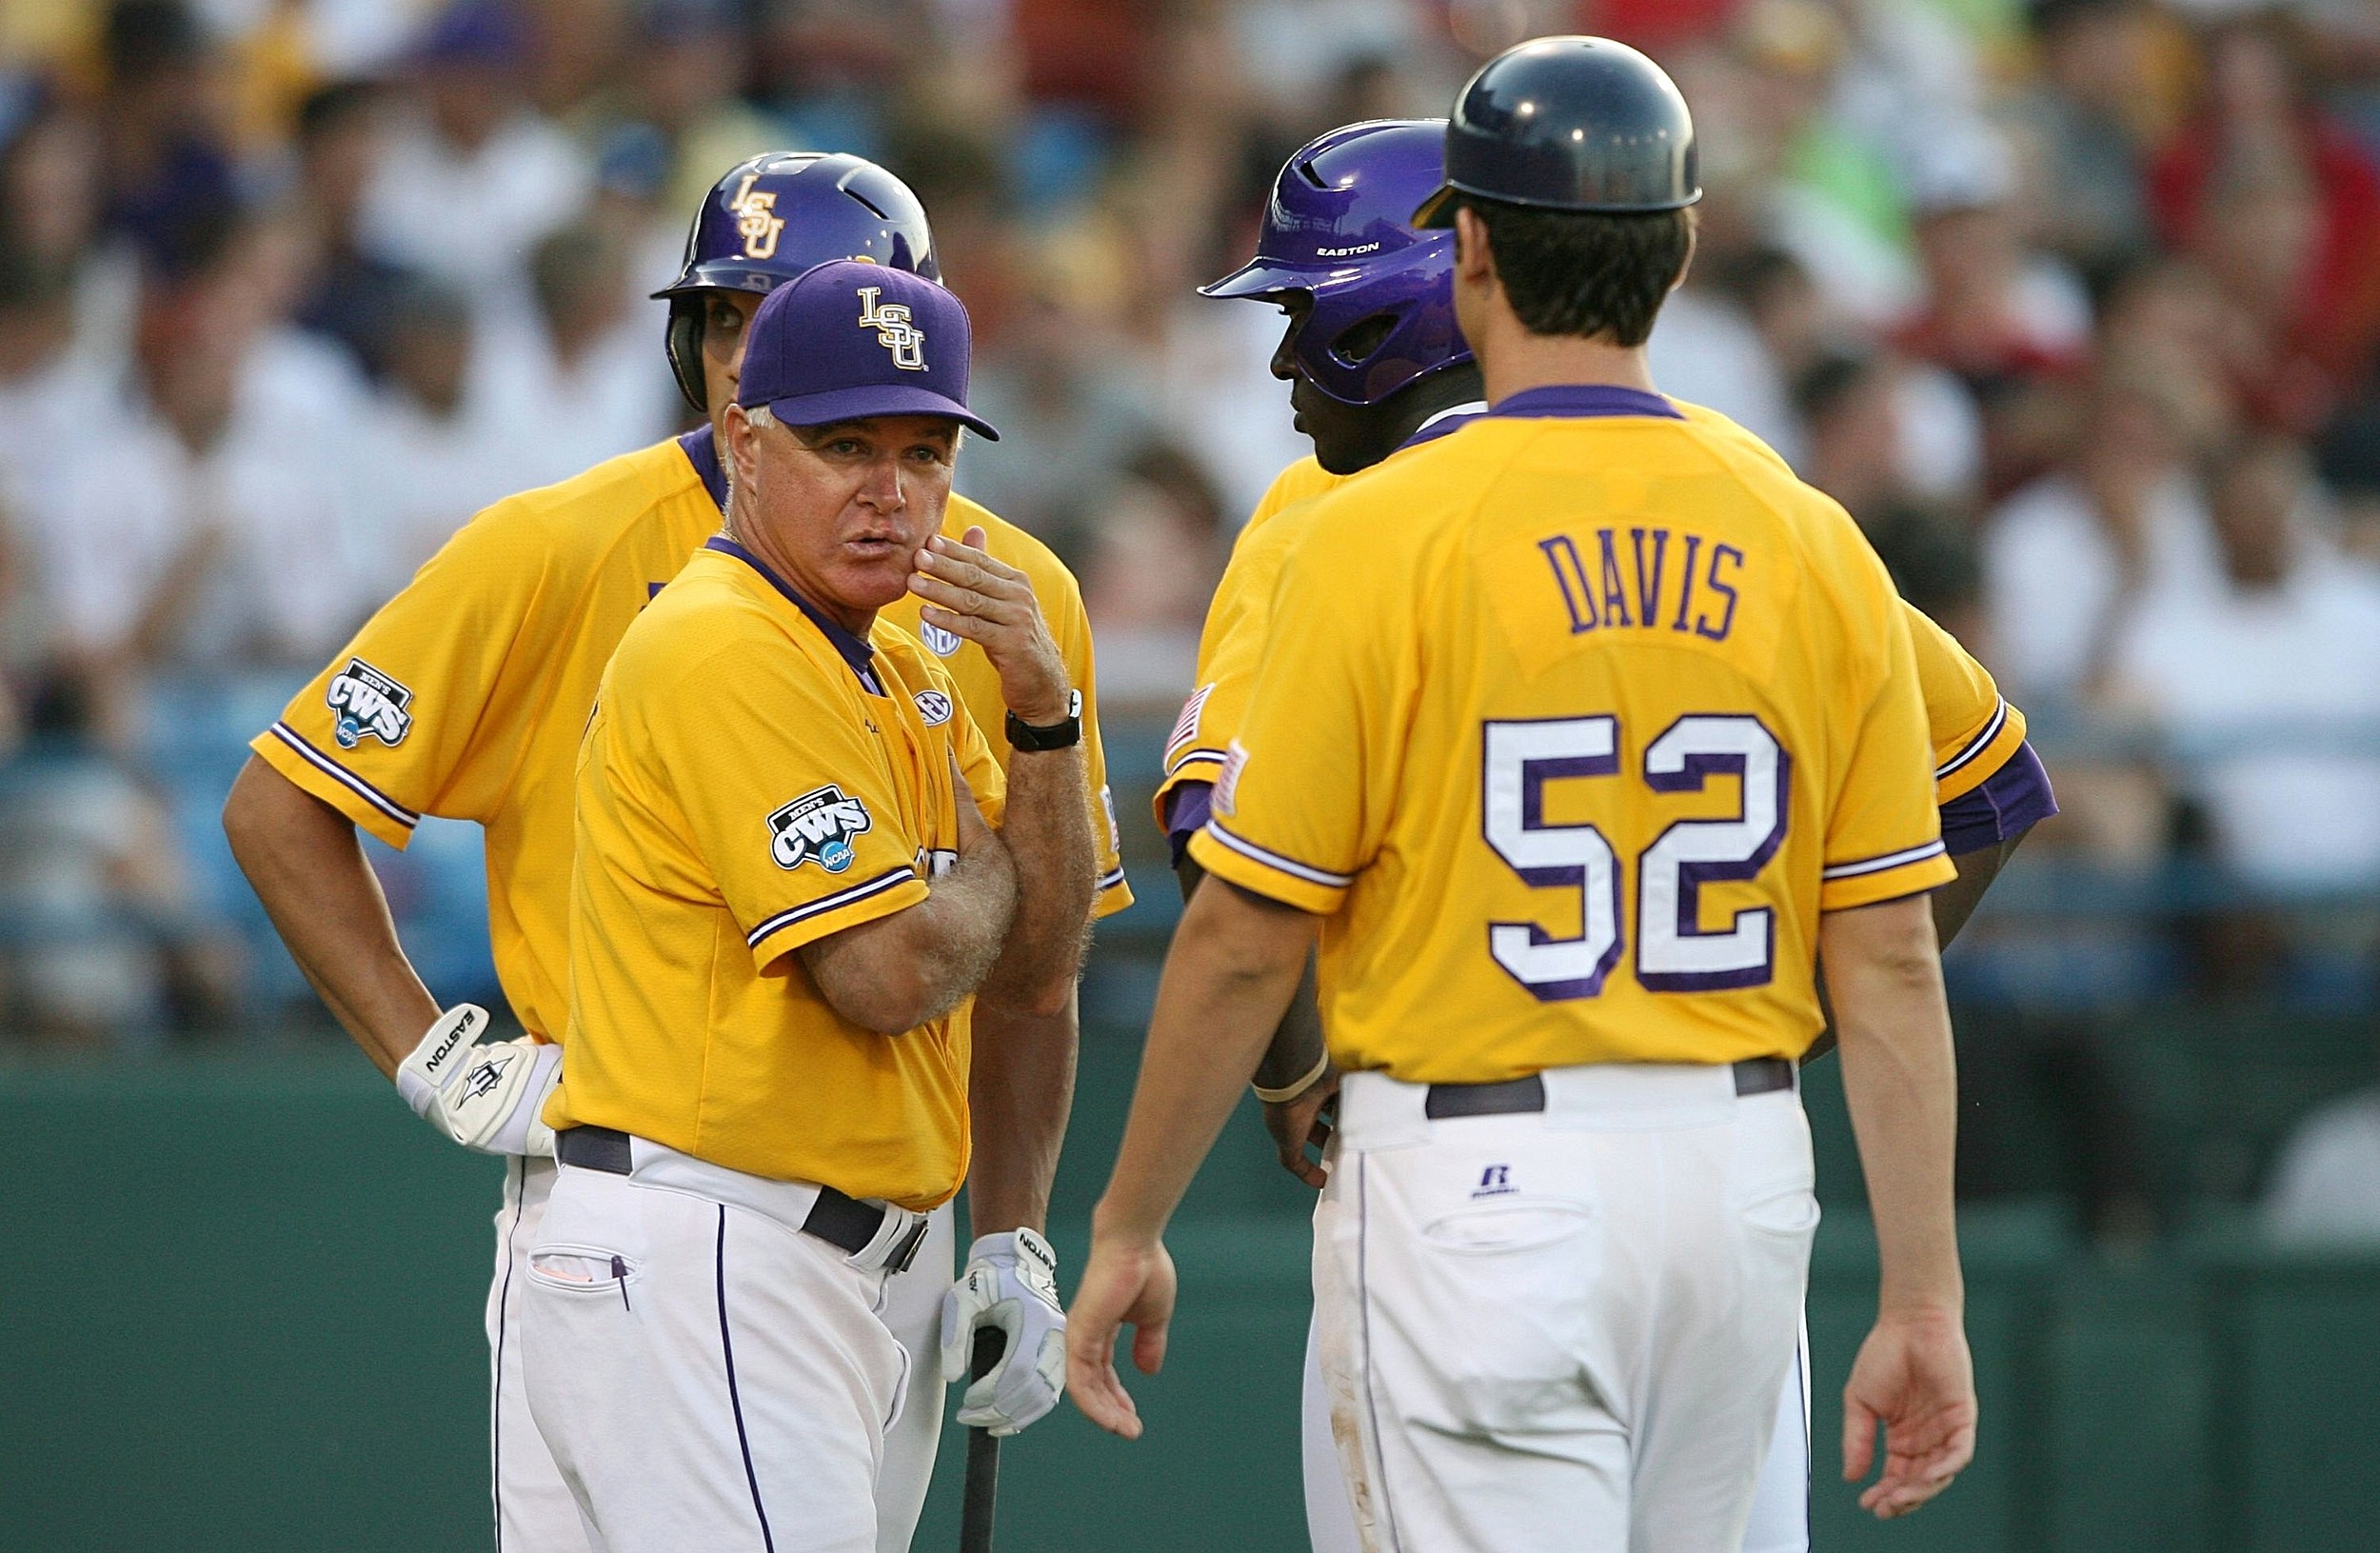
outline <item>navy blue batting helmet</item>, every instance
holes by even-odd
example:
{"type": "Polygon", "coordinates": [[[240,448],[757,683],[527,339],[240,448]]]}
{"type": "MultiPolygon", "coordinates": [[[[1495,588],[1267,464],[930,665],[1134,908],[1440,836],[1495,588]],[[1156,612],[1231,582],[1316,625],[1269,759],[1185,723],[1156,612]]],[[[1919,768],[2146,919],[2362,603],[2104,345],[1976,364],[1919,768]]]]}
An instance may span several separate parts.
{"type": "Polygon", "coordinates": [[[1579,212],[1647,213],[1679,209],[1699,200],[1698,161],[1691,114],[1679,90],[1656,62],[1627,45],[1597,37],[1569,35],[1536,39],[1506,50],[1478,70],[1460,93],[1445,135],[1445,184],[1411,213],[1417,227],[1451,227],[1458,192],[1521,206],[1579,212]]]}
{"type": "Polygon", "coordinates": [[[1445,120],[1376,120],[1331,130],[1294,154],[1280,172],[1265,214],[1254,260],[1200,290],[1211,297],[1269,299],[1288,291],[1306,291],[1313,304],[1292,350],[1300,372],[1323,393],[1350,405],[1378,404],[1430,372],[1473,359],[1455,323],[1452,293],[1455,245],[1446,232],[1414,230],[1408,220],[1415,204],[1441,182],[1445,120]]]}
{"type": "Polygon", "coordinates": [[[940,281],[929,225],[922,205],[901,179],[874,162],[847,153],[780,152],[758,155],[736,166],[715,183],[693,220],[680,274],[654,296],[672,303],[666,352],[680,388],[697,411],[706,408],[700,355],[703,322],[702,293],[718,289],[765,293],[821,263],[845,259],[870,262],[940,281]]]}

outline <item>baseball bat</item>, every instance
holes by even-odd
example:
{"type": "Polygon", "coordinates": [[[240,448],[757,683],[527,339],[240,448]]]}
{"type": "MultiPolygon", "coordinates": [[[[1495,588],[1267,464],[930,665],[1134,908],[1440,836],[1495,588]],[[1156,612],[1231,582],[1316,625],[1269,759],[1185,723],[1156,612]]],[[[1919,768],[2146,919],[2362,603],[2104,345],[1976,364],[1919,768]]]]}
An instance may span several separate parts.
{"type": "MultiPolygon", "coordinates": [[[[983,1428],[969,1428],[960,1543],[961,1553],[992,1553],[1001,1440],[983,1428]]],[[[998,1364],[1007,1337],[997,1328],[979,1328],[973,1343],[970,1381],[982,1379],[998,1364]]]]}

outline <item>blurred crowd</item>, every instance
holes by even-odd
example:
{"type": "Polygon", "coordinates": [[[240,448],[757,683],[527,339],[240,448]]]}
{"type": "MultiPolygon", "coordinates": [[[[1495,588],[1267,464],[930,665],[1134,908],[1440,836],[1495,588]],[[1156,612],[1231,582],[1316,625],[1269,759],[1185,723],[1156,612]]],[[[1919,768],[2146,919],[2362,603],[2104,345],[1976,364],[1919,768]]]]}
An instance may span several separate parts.
{"type": "MultiPolygon", "coordinates": [[[[1960,635],[2032,718],[2067,810],[2033,845],[2097,877],[2224,882],[2179,917],[2152,909],[2003,945],[2002,984],[2283,993],[2323,974],[2370,1005],[2380,820],[2380,9],[2357,0],[11,0],[0,14],[0,1023],[58,1040],[252,1025],[303,990],[259,959],[260,923],[213,835],[213,813],[248,735],[475,508],[688,425],[660,351],[666,282],[700,194],[734,160],[767,148],[857,150],[908,178],[933,215],[947,278],[976,319],[979,405],[1007,434],[962,460],[960,487],[1050,541],[1085,581],[1112,718],[1171,712],[1233,530],[1278,468],[1306,451],[1267,368],[1279,317],[1192,291],[1245,256],[1274,170],[1315,132],[1364,117],[1438,114],[1477,61],[1530,33],[1592,30],[1638,43],[1672,70],[1698,115],[1706,186],[1696,263],[1652,343],[1661,387],[1740,419],[1854,513],[1913,600],[1960,635]]],[[[468,844],[385,868],[400,916],[446,926],[454,965],[475,966],[468,844]]]]}

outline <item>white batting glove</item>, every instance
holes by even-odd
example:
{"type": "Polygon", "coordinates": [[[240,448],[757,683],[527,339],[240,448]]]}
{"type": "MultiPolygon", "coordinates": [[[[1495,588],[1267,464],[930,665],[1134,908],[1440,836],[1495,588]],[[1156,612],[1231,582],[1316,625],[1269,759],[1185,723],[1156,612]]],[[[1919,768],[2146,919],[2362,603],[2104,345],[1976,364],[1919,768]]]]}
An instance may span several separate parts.
{"type": "Polygon", "coordinates": [[[560,1077],[561,1047],[524,1037],[483,1045],[475,1044],[490,1024],[486,1011],[466,1003],[444,1013],[398,1069],[395,1080],[401,1095],[415,1112],[459,1145],[491,1154],[551,1157],[555,1151],[554,1134],[539,1114],[560,1077]]]}
{"type": "Polygon", "coordinates": [[[942,1330],[942,1367],[945,1384],[969,1377],[976,1332],[989,1328],[1004,1333],[1005,1344],[999,1364],[962,1393],[957,1419],[962,1425],[986,1428],[993,1436],[1014,1435],[1054,1409],[1062,1393],[1066,1365],[1064,1346],[1065,1314],[1057,1295],[1055,1252],[1039,1233],[1022,1228],[978,1238],[972,1246],[964,1272],[944,1297],[942,1330]]]}

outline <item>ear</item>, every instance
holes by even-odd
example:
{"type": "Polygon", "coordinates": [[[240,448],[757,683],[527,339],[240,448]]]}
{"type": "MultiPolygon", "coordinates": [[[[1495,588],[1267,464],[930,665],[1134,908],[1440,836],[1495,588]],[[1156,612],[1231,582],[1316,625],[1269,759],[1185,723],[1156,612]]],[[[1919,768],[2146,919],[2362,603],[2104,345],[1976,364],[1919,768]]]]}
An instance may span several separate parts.
{"type": "Polygon", "coordinates": [[[752,422],[744,407],[732,401],[724,409],[721,422],[727,473],[731,485],[744,485],[749,478],[747,466],[756,458],[759,429],[752,422]]]}
{"type": "Polygon", "coordinates": [[[1456,212],[1456,271],[1458,282],[1476,285],[1493,281],[1496,273],[1492,249],[1488,241],[1486,228],[1476,212],[1467,208],[1458,208],[1456,212]]]}
{"type": "Polygon", "coordinates": [[[1694,261],[1698,249],[1698,220],[1694,210],[1690,208],[1687,212],[1687,225],[1688,246],[1676,276],[1671,283],[1670,290],[1674,291],[1682,286],[1692,270],[1694,261]]]}

